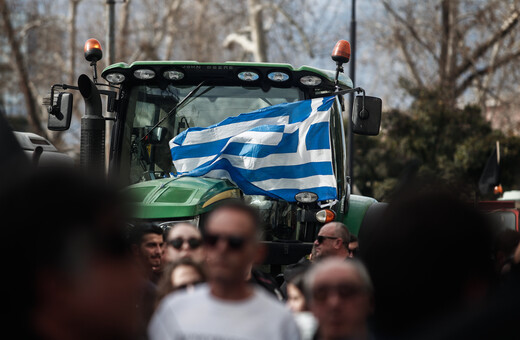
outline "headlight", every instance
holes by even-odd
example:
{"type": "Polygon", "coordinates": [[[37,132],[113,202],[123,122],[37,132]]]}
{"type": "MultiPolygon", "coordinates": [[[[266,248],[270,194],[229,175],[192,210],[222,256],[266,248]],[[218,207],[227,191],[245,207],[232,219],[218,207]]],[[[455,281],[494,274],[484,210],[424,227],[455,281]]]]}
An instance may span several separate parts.
{"type": "Polygon", "coordinates": [[[134,76],[137,78],[142,80],[146,80],[151,79],[155,77],[155,73],[153,70],[149,69],[139,69],[134,71],[134,76]]]}
{"type": "Polygon", "coordinates": [[[114,84],[120,84],[125,81],[125,77],[123,74],[119,73],[110,73],[106,75],[105,78],[109,83],[114,84]]]}
{"type": "Polygon", "coordinates": [[[238,78],[241,80],[246,81],[255,81],[259,79],[259,75],[257,73],[250,71],[243,71],[238,74],[238,78]]]}
{"type": "Polygon", "coordinates": [[[273,81],[277,82],[281,82],[286,81],[289,79],[289,75],[285,73],[281,72],[272,72],[268,74],[268,78],[273,81]]]}
{"type": "Polygon", "coordinates": [[[322,80],[320,77],[314,76],[304,76],[300,78],[300,82],[304,85],[309,86],[316,86],[320,84],[321,84],[322,80]]]}
{"type": "Polygon", "coordinates": [[[312,192],[300,192],[295,195],[295,199],[297,202],[304,203],[312,203],[318,200],[318,195],[312,192]]]}
{"type": "Polygon", "coordinates": [[[179,71],[173,70],[169,70],[164,72],[163,73],[163,77],[170,80],[179,80],[184,78],[184,73],[179,71]]]}
{"type": "Polygon", "coordinates": [[[321,223],[326,223],[334,221],[335,217],[335,213],[331,210],[327,209],[323,209],[323,210],[318,211],[315,216],[317,221],[321,223]]]}

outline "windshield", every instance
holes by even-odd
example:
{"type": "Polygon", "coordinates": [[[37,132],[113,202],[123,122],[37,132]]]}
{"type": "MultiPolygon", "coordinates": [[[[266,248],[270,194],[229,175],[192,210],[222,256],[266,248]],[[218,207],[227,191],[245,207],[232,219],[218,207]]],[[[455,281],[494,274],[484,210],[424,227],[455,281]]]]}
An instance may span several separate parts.
{"type": "Polygon", "coordinates": [[[278,88],[272,87],[266,91],[258,87],[224,86],[203,86],[199,89],[180,107],[175,109],[176,105],[197,86],[177,86],[169,85],[163,89],[158,86],[140,85],[131,89],[126,115],[121,164],[129,164],[128,173],[130,184],[162,177],[168,177],[170,173],[175,173],[172,162],[168,142],[178,134],[190,127],[206,127],[217,123],[229,117],[249,112],[265,107],[304,99],[303,92],[297,88],[278,88]],[[151,128],[164,118],[159,128],[150,133],[151,128]]]}

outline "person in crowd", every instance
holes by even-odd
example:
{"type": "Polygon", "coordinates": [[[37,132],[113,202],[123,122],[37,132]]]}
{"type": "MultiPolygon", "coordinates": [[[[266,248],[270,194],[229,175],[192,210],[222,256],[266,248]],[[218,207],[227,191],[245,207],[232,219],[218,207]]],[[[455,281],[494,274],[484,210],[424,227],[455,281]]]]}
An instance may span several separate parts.
{"type": "Polygon", "coordinates": [[[303,278],[307,268],[298,268],[300,269],[291,272],[285,279],[287,286],[287,299],[286,304],[289,309],[294,313],[304,312],[309,310],[305,297],[303,287],[303,278]]]}
{"type": "Polygon", "coordinates": [[[231,200],[223,203],[207,216],[203,239],[207,253],[208,285],[199,285],[193,293],[181,292],[167,296],[153,317],[149,327],[150,340],[179,339],[253,339],[288,340],[300,338],[297,326],[290,312],[261,288],[248,284],[244,279],[244,275],[253,261],[259,248],[259,222],[258,211],[241,201],[231,200]]]}
{"type": "Polygon", "coordinates": [[[165,243],[164,260],[166,263],[173,262],[181,258],[189,258],[196,262],[201,263],[205,262],[205,254],[202,245],[202,237],[200,232],[197,227],[189,223],[182,222],[175,225],[167,230],[165,234],[165,243]]]}
{"type": "Polygon", "coordinates": [[[157,300],[156,305],[158,305],[165,296],[172,292],[183,289],[193,290],[195,286],[206,281],[206,275],[202,265],[187,257],[185,257],[167,264],[164,269],[163,274],[158,284],[157,293],[157,300]]]}
{"type": "Polygon", "coordinates": [[[372,224],[363,225],[358,236],[360,244],[360,258],[365,263],[373,280],[376,304],[373,321],[375,335],[384,338],[403,338],[419,332],[424,334],[431,333],[439,319],[448,318],[455,310],[467,309],[475,311],[484,302],[495,282],[495,274],[492,258],[492,233],[486,216],[475,210],[472,206],[453,197],[450,191],[441,191],[438,184],[433,191],[424,184],[417,186],[411,184],[406,186],[410,191],[397,195],[378,219],[372,224]]]}
{"type": "Polygon", "coordinates": [[[134,226],[130,232],[130,240],[132,252],[143,272],[145,277],[155,284],[156,284],[162,271],[163,241],[163,231],[160,227],[153,223],[142,222],[134,226]]]}
{"type": "Polygon", "coordinates": [[[265,273],[259,269],[252,265],[246,274],[246,281],[250,283],[255,284],[261,287],[274,296],[277,300],[282,301],[284,300],[284,295],[278,284],[275,279],[270,276],[269,274],[265,273]]]}
{"type": "Polygon", "coordinates": [[[351,258],[357,257],[359,249],[359,244],[358,239],[355,235],[351,234],[350,235],[350,242],[348,243],[349,255],[351,258]]]}
{"type": "Polygon", "coordinates": [[[307,301],[304,292],[304,275],[307,268],[303,268],[299,270],[291,272],[290,276],[286,277],[287,300],[286,304],[293,314],[300,331],[303,340],[312,339],[315,333],[317,326],[317,321],[309,310],[307,301]]]}
{"type": "Polygon", "coordinates": [[[495,268],[497,273],[500,274],[505,273],[510,271],[514,253],[516,249],[520,242],[520,233],[515,230],[507,229],[499,232],[496,236],[494,244],[494,250],[495,268]]]}
{"type": "Polygon", "coordinates": [[[314,255],[312,261],[320,260],[329,256],[339,257],[344,259],[350,256],[349,246],[350,238],[350,234],[346,225],[340,222],[331,222],[326,224],[321,228],[315,241],[314,242],[314,255]]]}
{"type": "Polygon", "coordinates": [[[304,288],[310,309],[318,321],[319,326],[314,339],[322,340],[355,339],[363,340],[372,338],[368,325],[368,319],[373,310],[373,287],[367,270],[359,261],[352,259],[347,260],[337,257],[330,257],[313,266],[305,276],[304,288]]]}
{"type": "MultiPolygon", "coordinates": [[[[291,276],[292,271],[298,272],[302,269],[307,269],[313,263],[329,256],[335,256],[346,259],[353,256],[350,250],[351,242],[351,235],[346,225],[340,222],[331,222],[322,226],[312,247],[311,254],[304,257],[294,264],[287,265],[284,271],[284,277],[291,276]]],[[[286,281],[282,286],[282,291],[286,292],[286,281]]],[[[353,242],[351,247],[357,247],[353,242]]]]}
{"type": "Polygon", "coordinates": [[[140,299],[139,274],[135,267],[124,232],[123,213],[117,193],[100,181],[75,173],[72,169],[48,168],[26,176],[10,188],[0,192],[0,203],[5,221],[16,221],[16,227],[3,228],[4,243],[1,249],[2,267],[13,279],[4,280],[3,286],[7,293],[3,298],[4,308],[9,311],[3,316],[4,332],[14,338],[55,340],[76,339],[136,339],[140,332],[139,314],[135,307],[140,299]],[[23,240],[23,250],[20,251],[19,240],[23,240]]]}
{"type": "Polygon", "coordinates": [[[131,250],[138,268],[141,273],[141,281],[142,297],[141,301],[137,304],[137,308],[141,314],[143,324],[147,325],[155,309],[155,302],[157,298],[157,284],[162,273],[163,269],[162,257],[163,249],[163,231],[160,227],[153,223],[144,222],[134,225],[130,231],[130,235],[129,239],[131,250]]]}

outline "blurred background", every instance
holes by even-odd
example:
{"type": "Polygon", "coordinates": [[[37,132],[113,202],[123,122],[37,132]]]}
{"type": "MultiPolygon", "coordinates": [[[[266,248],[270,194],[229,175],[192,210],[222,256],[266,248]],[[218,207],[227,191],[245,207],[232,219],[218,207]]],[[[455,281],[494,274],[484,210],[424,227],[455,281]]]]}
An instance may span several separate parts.
{"type": "MultiPolygon", "coordinates": [[[[138,60],[249,61],[289,63],[296,67],[303,65],[335,69],[329,55],[338,39],[350,39],[353,3],[356,9],[356,86],[364,87],[368,94],[383,98],[384,110],[381,135],[375,137],[355,136],[355,191],[386,201],[408,178],[437,176],[451,184],[455,192],[466,198],[473,198],[484,166],[499,140],[501,181],[504,190],[520,189],[520,0],[263,0],[0,0],[0,114],[5,114],[15,130],[34,132],[47,138],[63,152],[76,155],[79,148],[79,121],[83,108],[79,99],[75,101],[75,115],[70,131],[57,133],[46,130],[48,113],[41,103],[53,83],[76,84],[78,75],[91,72],[83,56],[83,44],[89,38],[98,38],[106,52],[99,66],[104,69],[110,60],[129,63],[138,60]],[[108,15],[111,2],[115,11],[115,49],[113,55],[106,55],[108,15]]],[[[492,192],[486,198],[496,198],[492,192]]]]}

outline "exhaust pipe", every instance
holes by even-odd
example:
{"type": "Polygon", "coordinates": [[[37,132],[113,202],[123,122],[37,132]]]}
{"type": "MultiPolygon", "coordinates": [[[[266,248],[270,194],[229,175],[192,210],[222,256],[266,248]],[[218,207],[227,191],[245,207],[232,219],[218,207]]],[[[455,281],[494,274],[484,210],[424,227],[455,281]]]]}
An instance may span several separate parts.
{"type": "Polygon", "coordinates": [[[84,99],[85,105],[85,113],[81,120],[80,162],[80,167],[91,175],[100,176],[104,176],[105,172],[105,120],[102,114],[102,104],[100,94],[96,86],[87,75],[83,74],[78,79],[78,87],[80,92],[84,99]]]}

